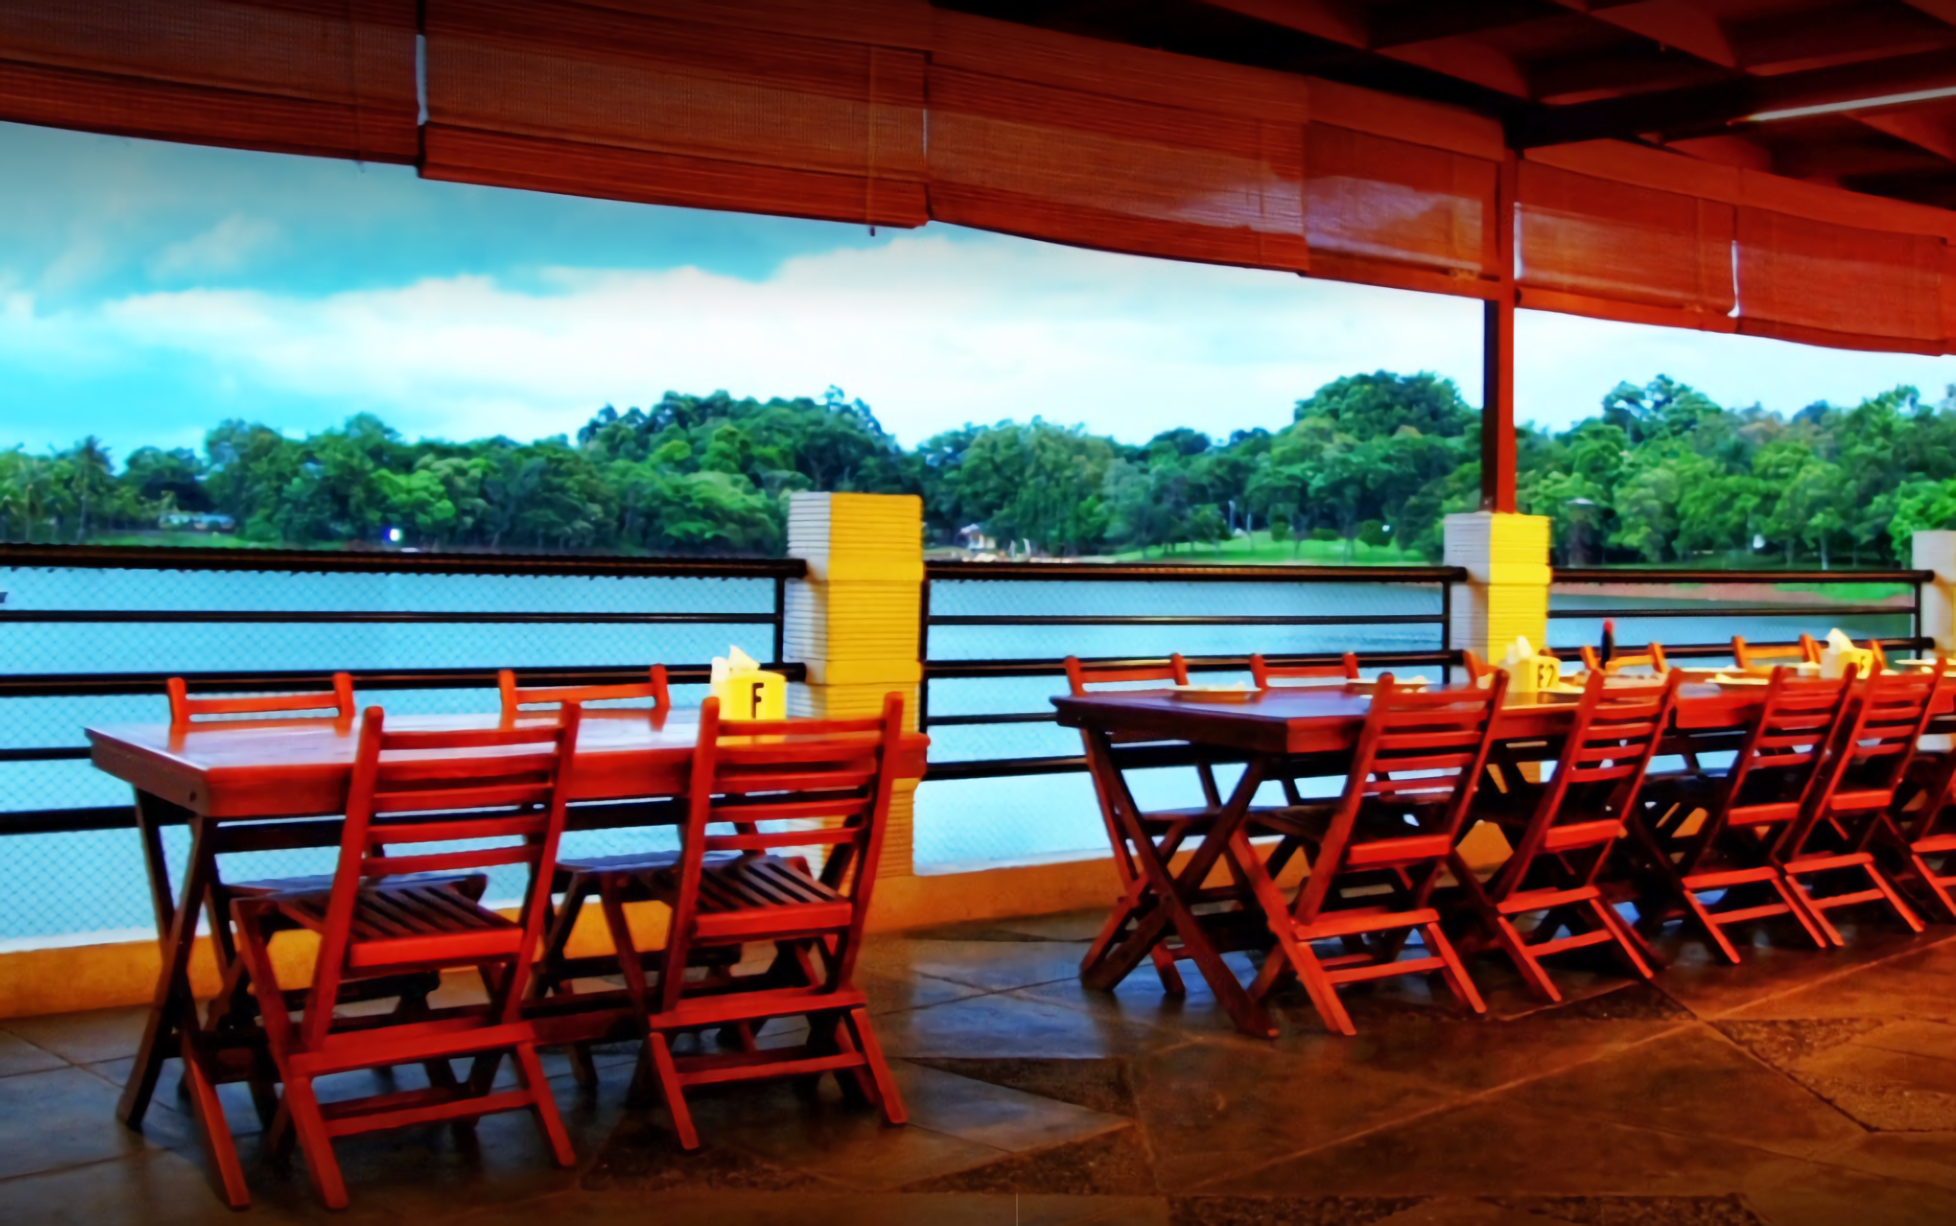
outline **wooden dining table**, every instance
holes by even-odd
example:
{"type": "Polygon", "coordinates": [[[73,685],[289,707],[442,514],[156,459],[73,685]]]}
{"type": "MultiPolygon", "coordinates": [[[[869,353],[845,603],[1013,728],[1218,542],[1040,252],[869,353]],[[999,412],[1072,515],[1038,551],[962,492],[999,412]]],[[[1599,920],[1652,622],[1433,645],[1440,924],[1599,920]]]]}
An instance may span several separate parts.
{"type": "MultiPolygon", "coordinates": [[[[93,764],[134,787],[136,823],[162,949],[162,964],[139,1051],[119,1104],[118,1117],[130,1128],[140,1128],[167,1058],[178,1053],[212,1182],[232,1207],[249,1205],[249,1196],[216,1085],[263,1074],[263,1052],[247,1037],[217,1033],[199,1017],[189,977],[199,918],[220,882],[218,857],[224,853],[336,846],[362,720],[287,718],[239,719],[182,725],[138,724],[87,728],[93,764]],[[173,885],[161,832],[170,824],[187,824],[192,842],[181,882],[173,885]]],[[[678,808],[645,803],[681,796],[687,786],[697,729],[694,712],[634,708],[586,708],[580,728],[570,786],[568,830],[619,828],[678,821],[678,808]]],[[[459,729],[504,726],[500,716],[389,716],[388,729],[459,729]]],[[[586,1013],[560,1018],[547,1038],[553,1042],[600,1037],[624,1019],[586,1013]]],[[[929,738],[912,732],[904,738],[897,776],[915,780],[923,774],[929,738]]],[[[551,722],[554,712],[517,716],[517,724],[551,722]]]]}
{"type": "MultiPolygon", "coordinates": [[[[1167,690],[1110,692],[1053,698],[1060,724],[1084,732],[1089,768],[1139,867],[1144,900],[1124,938],[1098,946],[1081,969],[1084,984],[1111,991],[1163,941],[1177,939],[1241,1032],[1272,1038],[1277,1033],[1265,1008],[1253,999],[1222,958],[1226,942],[1219,939],[1224,918],[1197,914],[1195,901],[1212,871],[1225,860],[1234,880],[1249,883],[1263,925],[1283,922],[1282,899],[1249,843],[1246,824],[1257,788],[1284,775],[1285,763],[1311,762],[1310,775],[1348,762],[1371,706],[1369,682],[1323,686],[1295,686],[1238,694],[1191,695],[1167,690]],[[1178,742],[1209,750],[1217,761],[1242,761],[1245,773],[1200,835],[1178,872],[1143,830],[1141,816],[1125,784],[1117,742],[1178,742]]],[[[1580,698],[1580,691],[1510,694],[1499,716],[1498,737],[1510,761],[1551,758],[1580,698]]],[[[1763,701],[1765,685],[1688,682],[1680,686],[1677,731],[1707,737],[1742,726],[1763,701]]]]}

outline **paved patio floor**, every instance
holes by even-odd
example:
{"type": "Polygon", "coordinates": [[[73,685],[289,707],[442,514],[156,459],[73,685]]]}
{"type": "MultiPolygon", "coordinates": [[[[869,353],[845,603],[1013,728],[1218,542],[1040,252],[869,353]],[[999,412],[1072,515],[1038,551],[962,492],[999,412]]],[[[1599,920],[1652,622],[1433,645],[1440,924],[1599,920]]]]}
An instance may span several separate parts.
{"type": "MultiPolygon", "coordinates": [[[[1283,1037],[1270,1043],[1237,1036],[1197,982],[1186,1001],[1167,1000],[1145,970],[1112,996],[1082,990],[1074,971],[1098,916],[1069,914],[873,940],[864,971],[914,1122],[891,1130],[826,1086],[815,1102],[782,1087],[747,1086],[697,1094],[704,1151],[678,1152],[660,1110],[624,1109],[632,1050],[603,1051],[599,1088],[580,1090],[560,1055],[549,1066],[583,1161],[576,1172],[551,1168],[526,1116],[487,1119],[472,1139],[438,1127],[347,1140],[340,1147],[354,1206],[341,1216],[317,1208],[298,1162],[282,1168],[241,1140],[257,1204],[235,1215],[215,1201],[170,1076],[142,1136],[116,1125],[111,1112],[139,1036],[140,1010],[0,1022],[0,1223],[291,1221],[600,1224],[925,1223],[929,1226],[1086,1223],[1613,1226],[1956,1222],[1956,934],[1945,927],[1918,939],[1870,928],[1834,955],[1762,946],[1741,969],[1709,966],[1701,945],[1671,944],[1672,965],[1655,988],[1623,983],[1604,965],[1570,970],[1571,1002],[1540,1009],[1493,960],[1474,964],[1492,1014],[1466,1018],[1416,980],[1349,991],[1361,1037],[1328,1036],[1300,998],[1282,1009],[1283,1037]]],[[[230,1100],[234,1128],[256,1127],[243,1093],[230,1100]]]]}

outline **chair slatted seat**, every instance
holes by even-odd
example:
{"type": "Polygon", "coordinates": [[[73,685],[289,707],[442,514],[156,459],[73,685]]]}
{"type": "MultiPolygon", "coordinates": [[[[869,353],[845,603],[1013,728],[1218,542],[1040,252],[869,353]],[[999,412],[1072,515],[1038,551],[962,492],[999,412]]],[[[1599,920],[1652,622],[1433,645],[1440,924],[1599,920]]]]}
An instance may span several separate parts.
{"type": "Polygon", "coordinates": [[[360,729],[338,861],[329,889],[287,888],[232,900],[241,953],[283,1087],[271,1135],[274,1144],[296,1134],[318,1195],[331,1208],[345,1207],[348,1195],[331,1143],[336,1136],[519,1109],[532,1113],[557,1163],[574,1166],[574,1154],[536,1053],[534,1028],[520,1014],[534,953],[542,938],[579,718],[573,705],[548,724],[478,730],[389,731],[381,708],[369,708],[360,729]],[[490,992],[488,1003],[346,1019],[334,1012],[343,985],[369,975],[467,969],[478,970],[490,992]],[[430,1068],[429,1087],[322,1104],[312,1087],[319,1076],[420,1061],[430,1068]],[[413,876],[428,873],[479,873],[497,867],[525,867],[530,878],[519,917],[514,921],[486,908],[455,885],[413,876]],[[296,927],[319,935],[312,978],[297,1007],[279,982],[270,946],[277,935],[296,927]],[[490,1080],[503,1054],[514,1056],[518,1084],[498,1091],[490,1080]],[[447,1060],[474,1056],[477,1070],[466,1082],[452,1077],[447,1060]]]}
{"type": "MultiPolygon", "coordinates": [[[[1797,890],[1773,860],[1773,850],[1798,818],[1825,765],[1829,746],[1848,710],[1854,670],[1842,679],[1803,678],[1782,667],[1771,675],[1761,704],[1728,771],[1713,780],[1651,781],[1640,819],[1630,827],[1638,839],[1649,878],[1640,907],[1640,922],[1648,929],[1677,914],[1693,923],[1724,960],[1736,965],[1742,958],[1725,929],[1778,915],[1791,917],[1817,949],[1828,944],[1797,890]]],[[[1680,698],[1681,709],[1694,700],[1680,698]]]]}
{"type": "Polygon", "coordinates": [[[853,979],[888,817],[903,719],[902,696],[891,693],[874,719],[721,722],[717,699],[703,704],[677,864],[643,874],[646,890],[672,910],[665,965],[692,967],[703,950],[772,943],[777,956],[765,972],[705,979],[663,973],[654,985],[635,956],[628,928],[615,928],[627,990],[646,1039],[638,1074],[643,1082],[657,1081],[685,1149],[701,1143],[685,1098],[690,1087],[740,1080],[836,1073],[846,1091],[879,1107],[887,1124],[902,1124],[907,1115],[867,1014],[867,999],[853,979]],[[675,1055],[669,1037],[712,1026],[743,1036],[739,1051],[675,1055]],[[770,1020],[806,1017],[809,1037],[794,1047],[756,1049],[751,1032],[770,1020]],[[789,848],[826,848],[819,873],[789,848]]]}
{"type": "Polygon", "coordinates": [[[1636,977],[1653,977],[1656,957],[1644,939],[1615,911],[1605,893],[1605,873],[1636,809],[1648,770],[1671,723],[1681,674],[1674,670],[1653,684],[1615,685],[1601,672],[1591,671],[1550,779],[1539,789],[1533,810],[1521,814],[1506,805],[1487,808],[1484,817],[1503,829],[1515,850],[1484,884],[1456,851],[1451,867],[1472,912],[1493,943],[1507,953],[1533,992],[1552,1002],[1563,998],[1541,958],[1569,950],[1608,943],[1636,977]],[[1515,919],[1533,914],[1542,918],[1525,937],[1515,919]]]}
{"type": "Polygon", "coordinates": [[[1460,1002],[1478,1014],[1486,1007],[1443,929],[1432,895],[1452,855],[1492,746],[1507,677],[1497,674],[1487,689],[1399,690],[1389,675],[1380,677],[1341,800],[1286,813],[1286,834],[1304,843],[1312,855],[1311,870],[1284,923],[1272,925],[1276,941],[1250,991],[1260,1001],[1293,975],[1300,981],[1327,1027],[1348,1036],[1357,1032],[1337,993],[1341,984],[1407,974],[1438,974],[1460,1002]],[[1402,946],[1417,931],[1427,952],[1421,957],[1401,958],[1402,946]],[[1322,957],[1313,942],[1340,940],[1346,952],[1322,957]]]}
{"type": "Polygon", "coordinates": [[[1946,667],[1940,660],[1929,673],[1877,673],[1867,679],[1853,699],[1851,715],[1836,738],[1828,766],[1807,800],[1799,822],[1788,831],[1775,853],[1781,869],[1799,890],[1817,926],[1831,944],[1845,943],[1828,912],[1870,901],[1883,904],[1916,933],[1925,925],[1903,899],[1875,857],[1874,841],[1893,830],[1891,815],[1933,711],[1933,701],[1946,667]]]}

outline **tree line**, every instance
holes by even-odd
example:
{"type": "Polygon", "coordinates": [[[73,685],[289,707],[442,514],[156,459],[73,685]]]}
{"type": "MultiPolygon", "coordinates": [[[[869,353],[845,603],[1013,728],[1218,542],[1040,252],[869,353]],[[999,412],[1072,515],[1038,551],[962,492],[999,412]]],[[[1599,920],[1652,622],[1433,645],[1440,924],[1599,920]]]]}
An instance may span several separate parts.
{"type": "MultiPolygon", "coordinates": [[[[199,449],[140,447],[120,466],[95,437],[50,454],[0,450],[0,533],[6,540],[80,543],[186,523],[222,529],[244,543],[301,547],[399,546],[517,551],[778,555],[784,547],[787,495],[800,489],[919,494],[931,544],[987,539],[997,550],[1056,557],[1198,553],[1241,533],[1278,544],[1308,540],[1400,546],[1402,557],[1439,557],[1443,516],[1479,504],[1479,416],[1447,379],[1382,372],[1339,378],[1298,403],[1288,427],[1239,431],[1222,440],[1185,426],[1135,446],[1040,419],[963,426],[903,449],[865,405],[832,387],[822,398],[760,399],[668,393],[650,408],[601,409],[572,438],[408,441],[371,414],[301,438],[241,419],[218,424],[199,449]]],[[[1521,509],[1551,517],[1560,564],[1799,561],[1870,563],[1902,558],[1914,529],[1956,524],[1956,393],[1933,405],[1905,386],[1844,409],[1821,402],[1787,417],[1757,407],[1729,410],[1664,377],[1643,386],[1619,384],[1591,417],[1560,434],[1525,428],[1519,441],[1521,509]]]]}

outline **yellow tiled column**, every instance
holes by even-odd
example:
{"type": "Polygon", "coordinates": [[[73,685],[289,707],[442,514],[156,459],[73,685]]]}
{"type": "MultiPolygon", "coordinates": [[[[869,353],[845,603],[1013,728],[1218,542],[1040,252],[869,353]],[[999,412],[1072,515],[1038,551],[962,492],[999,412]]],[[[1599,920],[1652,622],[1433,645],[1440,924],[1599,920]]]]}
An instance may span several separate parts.
{"type": "Polygon", "coordinates": [[[1475,650],[1492,663],[1498,663],[1517,636],[1525,636],[1538,647],[1546,643],[1548,600],[1551,571],[1549,562],[1550,524],[1549,518],[1508,513],[1476,512],[1445,517],[1445,564],[1467,570],[1467,581],[1453,586],[1448,643],[1451,648],[1475,650]]]}
{"type": "Polygon", "coordinates": [[[1939,652],[1956,652],[1956,530],[1918,530],[1911,535],[1912,568],[1933,572],[1934,579],[1921,585],[1921,634],[1934,640],[1939,652]]]}
{"type": "MultiPolygon", "coordinates": [[[[904,696],[906,726],[915,728],[921,675],[922,505],[918,497],[843,493],[798,493],[791,495],[787,553],[807,563],[807,578],[789,583],[786,599],[785,656],[807,666],[807,685],[790,690],[790,714],[820,717],[855,717],[879,713],[885,695],[895,690],[904,696]]],[[[884,841],[880,873],[885,876],[912,876],[915,781],[898,784],[884,841]]]]}

